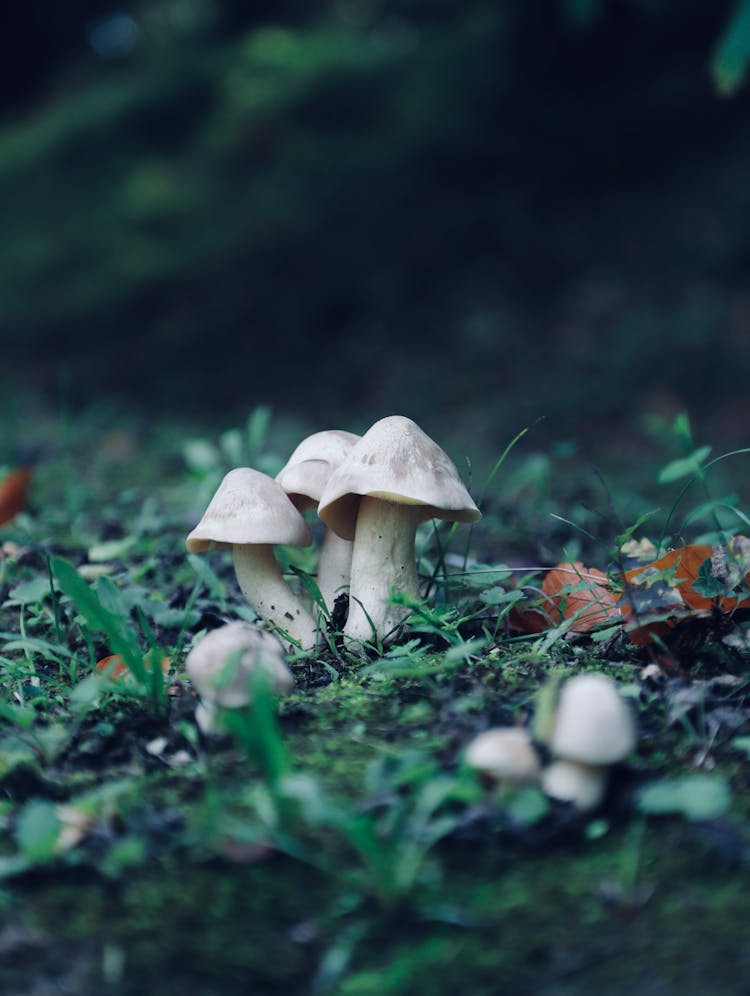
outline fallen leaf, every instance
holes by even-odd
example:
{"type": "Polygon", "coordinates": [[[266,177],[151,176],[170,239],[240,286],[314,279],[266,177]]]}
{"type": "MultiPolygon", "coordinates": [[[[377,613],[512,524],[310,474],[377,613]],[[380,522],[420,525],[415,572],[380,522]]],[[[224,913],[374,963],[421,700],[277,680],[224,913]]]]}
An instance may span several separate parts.
{"type": "MultiPolygon", "coordinates": [[[[746,545],[742,537],[735,537],[728,547],[693,544],[674,549],[656,560],[622,572],[623,590],[619,597],[619,603],[631,642],[640,645],[649,644],[654,637],[665,639],[677,627],[688,621],[705,627],[707,636],[714,631],[716,621],[738,608],[750,608],[750,598],[741,599],[728,593],[743,577],[736,564],[744,571],[747,566],[746,545]]],[[[748,577],[744,574],[745,585],[748,577]]]]}
{"type": "Polygon", "coordinates": [[[677,595],[669,602],[661,601],[661,608],[666,604],[686,604],[695,609],[708,609],[712,607],[712,599],[705,597],[693,589],[693,584],[698,578],[701,566],[712,556],[713,548],[707,545],[695,544],[674,549],[651,563],[625,572],[623,578],[625,585],[623,601],[627,595],[628,588],[649,589],[659,585],[661,581],[666,581],[670,592],[676,591],[677,595]]]}
{"type": "Polygon", "coordinates": [[[545,607],[554,620],[560,622],[564,619],[573,619],[569,629],[573,632],[587,632],[621,615],[615,594],[610,590],[608,578],[601,570],[584,567],[582,561],[560,563],[547,574],[542,584],[542,592],[548,603],[545,607]]]}
{"type": "MultiPolygon", "coordinates": [[[[130,674],[129,669],[119,654],[111,654],[97,661],[95,665],[96,669],[101,672],[108,672],[111,679],[118,680],[130,674]]],[[[163,656],[161,660],[162,671],[166,675],[170,670],[171,662],[169,658],[163,656]]]]}
{"type": "Polygon", "coordinates": [[[32,469],[28,467],[21,467],[5,475],[0,482],[0,526],[8,523],[25,507],[27,491],[32,475],[32,469]]]}

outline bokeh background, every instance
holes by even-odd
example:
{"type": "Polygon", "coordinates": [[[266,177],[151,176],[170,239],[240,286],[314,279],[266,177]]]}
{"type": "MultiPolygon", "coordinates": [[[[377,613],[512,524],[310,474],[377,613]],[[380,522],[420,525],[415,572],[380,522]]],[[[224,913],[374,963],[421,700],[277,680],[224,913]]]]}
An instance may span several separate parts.
{"type": "Polygon", "coordinates": [[[5,407],[32,398],[86,408],[106,401],[157,416],[230,422],[263,403],[317,426],[363,427],[385,413],[400,412],[457,437],[477,436],[496,449],[526,425],[533,425],[537,446],[568,437],[587,447],[622,452],[650,419],[688,409],[699,439],[728,447],[748,443],[750,407],[750,96],[742,83],[750,31],[748,3],[698,0],[139,0],[114,5],[104,0],[29,0],[9,6],[0,40],[0,322],[5,407]]]}

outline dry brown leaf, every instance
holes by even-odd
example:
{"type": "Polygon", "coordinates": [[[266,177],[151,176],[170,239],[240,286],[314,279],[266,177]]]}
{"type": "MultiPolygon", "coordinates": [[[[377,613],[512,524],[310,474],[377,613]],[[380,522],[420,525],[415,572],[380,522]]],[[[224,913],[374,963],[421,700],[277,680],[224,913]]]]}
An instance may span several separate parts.
{"type": "Polygon", "coordinates": [[[28,467],[21,467],[5,475],[0,482],[0,526],[10,522],[25,506],[27,491],[32,475],[32,469],[28,467]]]}
{"type": "MultiPolygon", "coordinates": [[[[619,598],[619,603],[626,621],[626,629],[632,642],[641,645],[649,644],[655,636],[664,640],[680,625],[689,622],[705,629],[707,635],[713,632],[716,620],[739,608],[750,608],[750,599],[723,595],[709,597],[696,590],[694,586],[705,563],[711,561],[713,575],[719,579],[720,564],[726,564],[727,556],[722,547],[713,547],[703,544],[691,544],[673,550],[650,563],[641,565],[623,573],[623,590],[619,598]]],[[[737,556],[735,545],[730,547],[729,556],[737,556]]]]}
{"type": "Polygon", "coordinates": [[[610,589],[608,577],[601,570],[586,567],[581,561],[560,563],[547,574],[542,584],[542,591],[548,603],[545,607],[549,613],[558,623],[565,619],[571,619],[570,632],[587,632],[620,616],[620,612],[615,595],[610,589]]]}

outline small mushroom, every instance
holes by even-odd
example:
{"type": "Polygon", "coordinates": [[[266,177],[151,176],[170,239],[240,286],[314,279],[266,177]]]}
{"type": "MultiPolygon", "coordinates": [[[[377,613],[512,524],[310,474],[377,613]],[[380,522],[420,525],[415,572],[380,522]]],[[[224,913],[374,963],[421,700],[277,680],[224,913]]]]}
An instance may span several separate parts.
{"type": "Polygon", "coordinates": [[[212,548],[232,549],[236,576],[244,596],[252,608],[304,649],[312,648],[316,641],[316,622],[302,601],[285,581],[273,552],[273,544],[309,545],[312,540],[310,529],[278,483],[263,473],[249,468],[236,468],[225,476],[199,523],[187,537],[187,550],[192,553],[203,552],[212,548]]]}
{"type": "MultiPolygon", "coordinates": [[[[310,435],[299,444],[276,478],[300,512],[317,506],[332,472],[338,467],[361,437],[353,433],[342,430],[325,430],[310,435]]],[[[337,594],[349,586],[353,548],[353,542],[337,535],[333,530],[326,527],[318,561],[317,584],[327,608],[332,611],[337,594]]]]}
{"type": "Polygon", "coordinates": [[[203,733],[217,732],[217,709],[237,709],[249,706],[252,702],[252,676],[260,669],[266,672],[272,691],[278,694],[289,691],[294,683],[292,675],[286,665],[282,645],[274,635],[248,623],[237,621],[222,626],[208,633],[193,646],[185,661],[187,673],[200,698],[196,713],[196,720],[203,733]]]}
{"type": "Polygon", "coordinates": [[[511,786],[527,784],[538,785],[541,777],[541,768],[539,756],[527,731],[519,727],[488,729],[473,739],[467,747],[464,756],[466,764],[492,780],[511,786]]]}
{"type": "Polygon", "coordinates": [[[545,741],[553,760],[542,774],[542,788],[550,797],[569,802],[582,811],[595,808],[602,801],[606,788],[609,767],[625,759],[635,747],[637,740],[636,724],[629,709],[612,680],[602,674],[589,673],[573,676],[562,684],[550,735],[545,741]]]}
{"type": "Polygon", "coordinates": [[[606,788],[608,767],[585,765],[565,760],[557,760],[550,763],[542,772],[541,783],[542,790],[551,798],[572,803],[577,810],[585,811],[596,808],[602,801],[606,788]]]}
{"type": "Polygon", "coordinates": [[[363,642],[375,638],[382,640],[392,637],[408,614],[409,608],[388,602],[394,591],[418,598],[418,584],[415,551],[416,528],[419,524],[434,517],[463,522],[476,522],[481,515],[462,482],[455,466],[444,451],[411,420],[402,416],[389,416],[375,423],[351,450],[348,456],[332,474],[322,495],[318,511],[322,520],[340,536],[354,541],[351,575],[349,614],[344,633],[348,640],[363,642]]]}

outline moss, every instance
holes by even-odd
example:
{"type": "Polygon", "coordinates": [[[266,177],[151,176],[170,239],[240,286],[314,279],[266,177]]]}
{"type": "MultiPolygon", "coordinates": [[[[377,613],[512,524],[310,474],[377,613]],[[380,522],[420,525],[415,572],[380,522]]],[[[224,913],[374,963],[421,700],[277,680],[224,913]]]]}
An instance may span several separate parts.
{"type": "Polygon", "coordinates": [[[273,856],[261,863],[248,865],[213,864],[202,867],[171,862],[118,887],[99,883],[61,883],[31,890],[23,904],[27,926],[34,932],[66,944],[70,950],[82,942],[102,957],[104,952],[120,951],[121,967],[118,979],[110,979],[107,992],[164,994],[210,992],[215,985],[221,993],[247,992],[250,983],[266,992],[294,991],[315,967],[315,924],[327,901],[326,883],[304,865],[273,856]]]}

